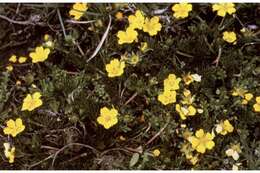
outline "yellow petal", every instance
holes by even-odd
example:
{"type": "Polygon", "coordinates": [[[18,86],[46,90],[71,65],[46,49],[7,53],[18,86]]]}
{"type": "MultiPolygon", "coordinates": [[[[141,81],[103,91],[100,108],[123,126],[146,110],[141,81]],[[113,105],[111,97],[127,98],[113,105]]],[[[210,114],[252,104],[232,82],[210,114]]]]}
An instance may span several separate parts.
{"type": "Polygon", "coordinates": [[[189,112],[189,115],[192,116],[196,114],[196,110],[191,104],[188,108],[189,112]]]}
{"type": "Polygon", "coordinates": [[[210,150],[215,146],[215,145],[214,141],[208,141],[206,144],[206,148],[210,150]]]}
{"type": "Polygon", "coordinates": [[[204,130],[202,129],[200,129],[196,131],[196,134],[195,132],[196,137],[201,138],[204,136],[204,130]]]}
{"type": "Polygon", "coordinates": [[[211,140],[215,139],[214,138],[211,133],[209,133],[207,132],[205,136],[207,138],[205,139],[211,140]]]}
{"type": "Polygon", "coordinates": [[[196,148],[199,144],[199,140],[195,137],[191,136],[193,137],[189,137],[189,140],[192,145],[192,148],[196,148]]]}
{"type": "Polygon", "coordinates": [[[245,98],[248,102],[249,101],[253,98],[253,94],[249,93],[245,94],[245,98]]]}
{"type": "Polygon", "coordinates": [[[7,126],[7,127],[11,128],[15,128],[15,121],[11,119],[6,122],[7,126]]]}
{"type": "Polygon", "coordinates": [[[203,144],[199,144],[196,149],[197,151],[201,153],[205,153],[206,149],[204,145],[203,144]]]}
{"type": "Polygon", "coordinates": [[[257,97],[256,98],[256,102],[260,104],[260,96],[259,96],[257,97]]]}
{"type": "Polygon", "coordinates": [[[4,134],[9,135],[13,132],[13,129],[9,128],[10,127],[5,127],[3,130],[4,134]]]}
{"type": "Polygon", "coordinates": [[[254,108],[255,113],[256,112],[260,112],[260,104],[254,104],[253,106],[254,108]]]}

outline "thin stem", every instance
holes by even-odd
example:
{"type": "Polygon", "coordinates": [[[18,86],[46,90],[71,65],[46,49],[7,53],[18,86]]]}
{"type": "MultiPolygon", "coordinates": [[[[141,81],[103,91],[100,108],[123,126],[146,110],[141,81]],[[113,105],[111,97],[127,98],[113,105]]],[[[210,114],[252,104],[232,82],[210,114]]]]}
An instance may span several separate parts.
{"type": "Polygon", "coordinates": [[[64,37],[66,38],[67,36],[63,22],[60,12],[60,11],[57,7],[57,12],[59,19],[62,29],[64,37]]]}

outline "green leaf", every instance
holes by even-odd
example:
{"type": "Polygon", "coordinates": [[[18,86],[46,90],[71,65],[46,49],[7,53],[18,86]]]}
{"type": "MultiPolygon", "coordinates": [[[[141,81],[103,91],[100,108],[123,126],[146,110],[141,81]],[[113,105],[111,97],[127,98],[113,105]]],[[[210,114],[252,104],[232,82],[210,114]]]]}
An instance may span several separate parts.
{"type": "Polygon", "coordinates": [[[134,153],[130,161],[129,167],[133,167],[138,161],[139,159],[139,154],[138,153],[134,153]]]}

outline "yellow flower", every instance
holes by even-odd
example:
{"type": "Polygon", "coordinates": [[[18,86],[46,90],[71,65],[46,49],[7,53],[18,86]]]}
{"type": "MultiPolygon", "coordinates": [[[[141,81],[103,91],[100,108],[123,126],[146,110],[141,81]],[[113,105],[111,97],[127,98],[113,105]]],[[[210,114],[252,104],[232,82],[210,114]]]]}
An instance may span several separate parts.
{"type": "Polygon", "coordinates": [[[130,58],[130,64],[135,65],[140,61],[140,57],[134,53],[133,53],[131,57],[130,58]]]}
{"type": "Polygon", "coordinates": [[[231,145],[231,148],[227,149],[225,152],[227,156],[232,157],[236,162],[239,158],[239,153],[241,153],[241,148],[239,143],[237,144],[235,144],[231,145]]]}
{"type": "Polygon", "coordinates": [[[226,42],[231,43],[235,43],[235,42],[237,38],[236,37],[236,33],[235,32],[231,32],[225,31],[223,34],[223,38],[226,42]]]}
{"type": "Polygon", "coordinates": [[[13,66],[12,65],[8,65],[7,67],[6,65],[6,70],[9,72],[13,71],[13,66]]]}
{"type": "Polygon", "coordinates": [[[88,7],[86,3],[75,3],[72,8],[69,12],[70,15],[75,17],[72,17],[76,20],[78,20],[83,16],[85,12],[88,8],[88,7]]]}
{"type": "Polygon", "coordinates": [[[165,90],[164,92],[159,95],[158,96],[158,101],[160,101],[163,105],[167,105],[173,103],[177,102],[176,101],[176,91],[165,90]]]}
{"type": "Polygon", "coordinates": [[[29,55],[32,59],[32,61],[33,63],[42,62],[46,60],[47,59],[50,52],[50,49],[49,48],[45,48],[45,50],[41,45],[40,47],[36,47],[35,52],[31,52],[29,55]]]}
{"type": "Polygon", "coordinates": [[[50,40],[50,35],[46,34],[44,36],[44,41],[46,41],[50,40]]]}
{"type": "Polygon", "coordinates": [[[26,62],[27,58],[28,57],[24,57],[22,56],[20,57],[19,57],[18,61],[19,63],[23,63],[26,62]]]}
{"type": "Polygon", "coordinates": [[[185,129],[185,130],[182,135],[184,139],[188,140],[190,136],[191,137],[192,136],[192,132],[188,129],[185,129]]]}
{"type": "Polygon", "coordinates": [[[26,94],[28,95],[24,98],[22,108],[21,110],[24,111],[26,110],[31,111],[40,106],[43,104],[42,100],[40,99],[41,95],[41,93],[40,92],[36,92],[31,95],[32,94],[26,94]]]}
{"type": "Polygon", "coordinates": [[[22,119],[21,118],[17,118],[15,121],[11,119],[6,122],[7,125],[8,126],[3,129],[4,134],[14,136],[12,137],[16,137],[16,135],[22,132],[25,128],[25,127],[22,122],[22,119]]]}
{"type": "Polygon", "coordinates": [[[246,93],[248,91],[242,88],[236,88],[236,87],[233,89],[232,96],[237,96],[244,97],[244,96],[246,93]]]}
{"type": "Polygon", "coordinates": [[[191,156],[190,158],[191,154],[194,150],[191,146],[191,144],[186,142],[182,143],[181,146],[180,150],[184,155],[185,153],[185,155],[187,159],[191,158],[191,156]]]}
{"type": "Polygon", "coordinates": [[[158,157],[160,154],[160,150],[159,149],[155,149],[154,151],[153,149],[153,155],[154,157],[158,157]]]}
{"type": "Polygon", "coordinates": [[[242,88],[234,88],[232,94],[234,96],[239,96],[243,98],[242,103],[243,105],[248,104],[249,101],[253,98],[253,94],[250,93],[246,90],[242,88]]]}
{"type": "Polygon", "coordinates": [[[10,147],[10,143],[5,143],[3,144],[4,146],[4,153],[6,158],[9,159],[9,163],[14,163],[15,153],[15,147],[10,148],[12,147],[10,147]]]}
{"type": "Polygon", "coordinates": [[[122,20],[123,18],[123,13],[121,12],[117,12],[115,15],[116,19],[118,20],[122,20]]]}
{"type": "Polygon", "coordinates": [[[179,88],[179,83],[181,80],[180,78],[176,78],[175,74],[169,74],[168,76],[164,81],[164,90],[178,90],[179,88]]]}
{"type": "Polygon", "coordinates": [[[159,17],[155,16],[155,17],[150,18],[152,19],[147,18],[146,17],[145,22],[143,26],[143,31],[149,33],[150,36],[154,36],[157,35],[158,31],[160,31],[162,27],[162,26],[159,22],[159,17]]]}
{"type": "Polygon", "coordinates": [[[183,95],[184,95],[183,99],[182,99],[181,103],[185,105],[191,105],[193,102],[195,98],[194,97],[193,95],[192,97],[190,90],[184,89],[183,95]]]}
{"type": "Polygon", "coordinates": [[[97,119],[97,122],[102,125],[103,125],[105,129],[108,129],[116,124],[117,124],[118,120],[117,118],[118,112],[116,109],[112,108],[113,109],[108,109],[107,107],[103,107],[100,111],[100,115],[97,119]]]}
{"type": "Polygon", "coordinates": [[[16,55],[12,55],[9,59],[9,62],[15,63],[17,60],[17,59],[16,55]]]}
{"type": "Polygon", "coordinates": [[[212,9],[213,7],[213,11],[217,11],[217,15],[220,16],[224,17],[227,13],[231,15],[232,14],[236,12],[235,5],[236,4],[230,3],[220,3],[216,4],[213,4],[212,9]]]}
{"type": "Polygon", "coordinates": [[[242,100],[242,104],[246,104],[253,98],[253,94],[249,93],[247,93],[244,95],[244,99],[242,100]]]}
{"type": "Polygon", "coordinates": [[[232,125],[233,124],[230,124],[229,120],[224,120],[226,121],[219,123],[221,124],[217,124],[216,128],[216,132],[221,134],[222,135],[227,135],[225,134],[229,133],[233,132],[234,128],[232,125]]]}
{"type": "Polygon", "coordinates": [[[54,42],[52,41],[52,37],[50,35],[46,34],[44,36],[44,42],[45,40],[44,46],[48,48],[53,48],[54,46],[54,42]]]}
{"type": "Polygon", "coordinates": [[[174,17],[179,19],[188,17],[190,11],[192,11],[192,5],[188,3],[181,3],[173,5],[172,10],[174,13],[173,15],[174,17]]]}
{"type": "Polygon", "coordinates": [[[122,62],[117,59],[112,59],[114,60],[111,60],[109,64],[106,65],[106,70],[108,73],[108,77],[115,77],[120,76],[124,73],[125,63],[124,61],[122,62]]]}
{"type": "Polygon", "coordinates": [[[211,150],[215,145],[214,140],[213,142],[214,137],[212,136],[213,135],[207,132],[205,134],[203,129],[200,129],[196,131],[195,136],[190,137],[189,140],[192,145],[192,148],[196,150],[197,152],[201,153],[205,153],[206,149],[211,150]]]}
{"type": "Polygon", "coordinates": [[[192,83],[193,81],[193,79],[191,75],[190,74],[189,72],[187,75],[183,76],[183,80],[186,86],[187,85],[188,85],[192,83]]]}
{"type": "Polygon", "coordinates": [[[128,18],[129,23],[131,28],[134,29],[140,29],[140,31],[143,27],[145,18],[144,17],[141,11],[139,10],[137,10],[135,14],[136,15],[130,15],[128,18]]]}
{"type": "Polygon", "coordinates": [[[253,105],[255,113],[256,112],[260,112],[260,96],[256,97],[256,103],[253,105]]]}
{"type": "Polygon", "coordinates": [[[147,51],[148,47],[148,46],[147,42],[142,42],[140,48],[140,50],[144,53],[147,51]]]}
{"type": "Polygon", "coordinates": [[[194,156],[191,156],[189,160],[192,165],[196,165],[196,164],[199,160],[198,155],[194,156]]]}
{"type": "Polygon", "coordinates": [[[191,154],[193,150],[194,152],[194,149],[192,148],[190,143],[185,142],[181,144],[181,145],[180,151],[184,154],[185,154],[185,155],[188,159],[191,157],[189,157],[191,154]]]}
{"type": "Polygon", "coordinates": [[[128,43],[132,43],[136,40],[137,40],[138,33],[137,33],[133,28],[129,27],[125,30],[127,31],[118,31],[117,35],[118,39],[118,43],[121,44],[128,43]]]}
{"type": "Polygon", "coordinates": [[[176,104],[175,108],[178,113],[183,121],[184,120],[188,117],[186,116],[194,116],[196,113],[196,108],[194,106],[190,105],[187,107],[188,106],[183,106],[185,107],[178,105],[180,104],[176,104]]]}

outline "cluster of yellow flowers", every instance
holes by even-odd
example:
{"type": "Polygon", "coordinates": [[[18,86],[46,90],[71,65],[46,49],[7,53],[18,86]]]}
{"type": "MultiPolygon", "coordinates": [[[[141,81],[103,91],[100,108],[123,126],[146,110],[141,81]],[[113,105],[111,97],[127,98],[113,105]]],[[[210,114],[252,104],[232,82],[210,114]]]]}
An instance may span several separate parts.
{"type": "Polygon", "coordinates": [[[136,53],[132,52],[133,53],[129,54],[127,52],[123,55],[122,55],[120,60],[115,58],[111,60],[109,64],[106,64],[106,67],[105,67],[108,74],[108,77],[112,78],[115,77],[121,76],[124,72],[124,68],[126,67],[126,63],[127,63],[134,66],[140,61],[140,54],[146,52],[148,48],[148,46],[147,42],[142,42],[140,47],[140,51],[136,53]]]}
{"type": "Polygon", "coordinates": [[[190,90],[185,89],[183,93],[183,98],[181,102],[181,104],[176,104],[176,107],[175,108],[178,113],[180,116],[182,120],[184,120],[189,116],[193,116],[195,115],[197,111],[195,107],[192,105],[194,100],[194,96],[192,96],[190,90]]]}
{"type": "MultiPolygon", "coordinates": [[[[25,129],[25,126],[24,126],[21,118],[18,118],[14,121],[13,119],[9,119],[6,123],[6,127],[3,130],[4,134],[9,135],[10,135],[13,137],[15,137],[25,129]]],[[[24,111],[26,110],[31,111],[42,105],[42,100],[40,99],[41,95],[39,92],[35,92],[34,94],[27,94],[27,95],[23,101],[22,109],[20,110],[24,111]]],[[[9,159],[9,163],[13,163],[14,162],[15,154],[15,148],[14,146],[10,147],[11,144],[9,143],[4,143],[5,152],[4,150],[4,152],[7,159],[9,159]]]]}
{"type": "Polygon", "coordinates": [[[232,96],[238,96],[242,98],[242,104],[244,105],[248,104],[249,101],[253,98],[253,94],[248,92],[248,90],[244,89],[241,87],[236,87],[233,89],[232,96]]]}
{"type": "Polygon", "coordinates": [[[138,41],[137,35],[138,37],[138,32],[135,30],[142,30],[147,33],[151,36],[155,36],[161,30],[162,26],[159,22],[159,17],[157,16],[152,17],[151,19],[147,17],[144,16],[142,11],[138,10],[137,10],[134,15],[130,15],[128,18],[129,25],[125,31],[120,30],[117,34],[119,44],[129,43],[133,43],[134,41],[138,41]]]}
{"type": "MultiPolygon", "coordinates": [[[[28,57],[22,56],[20,56],[17,60],[17,56],[16,55],[12,55],[9,59],[9,62],[12,63],[17,63],[17,62],[21,64],[26,62],[27,58],[28,57]]],[[[13,65],[9,64],[6,66],[6,70],[9,72],[13,71],[13,65]]]]}
{"type": "MultiPolygon", "coordinates": [[[[4,134],[9,135],[10,135],[13,137],[15,137],[25,129],[25,126],[24,126],[21,118],[17,118],[15,121],[11,119],[10,119],[6,122],[6,126],[3,130],[4,134]]],[[[22,109],[20,110],[24,111],[26,110],[31,111],[42,105],[42,100],[40,99],[41,95],[39,92],[35,92],[34,94],[27,94],[27,95],[23,101],[22,109]]],[[[4,151],[6,158],[10,159],[9,160],[9,163],[13,163],[14,162],[15,154],[15,148],[13,145],[11,149],[10,147],[11,143],[4,143],[4,145],[5,151],[4,151]]]]}
{"type": "MultiPolygon", "coordinates": [[[[35,51],[30,53],[28,57],[31,57],[33,63],[42,62],[46,60],[47,59],[50,52],[50,49],[54,47],[54,43],[52,39],[47,33],[44,37],[44,41],[42,46],[36,47],[35,51]]],[[[41,99],[41,93],[39,92],[35,92],[32,94],[27,94],[27,95],[23,100],[21,111],[27,111],[25,110],[32,111],[41,106],[43,103],[41,99]]],[[[10,119],[6,122],[6,126],[3,130],[4,134],[9,135],[13,137],[15,137],[25,129],[25,126],[24,126],[21,118],[17,118],[16,120],[10,119]]],[[[7,159],[9,159],[9,163],[13,163],[14,162],[15,154],[15,146],[14,146],[8,142],[4,143],[4,153],[7,159]]],[[[22,56],[17,59],[17,55],[13,55],[9,58],[9,62],[15,63],[18,61],[19,63],[23,63],[27,61],[27,57],[22,56]]],[[[18,80],[16,83],[17,85],[21,85],[21,81],[18,80]]],[[[11,65],[9,71],[13,70],[12,69],[12,66],[11,65]]],[[[35,88],[37,87],[33,85],[31,85],[35,88]]]]}
{"type": "MultiPolygon", "coordinates": [[[[11,119],[6,122],[6,126],[3,130],[4,134],[8,135],[12,135],[10,136],[15,137],[25,129],[25,126],[24,126],[21,118],[17,118],[15,121],[11,119]]],[[[7,142],[3,144],[5,149],[4,152],[5,156],[9,161],[9,163],[13,163],[14,162],[15,154],[15,146],[12,145],[12,148],[11,145],[9,142],[7,142]]]]}
{"type": "Polygon", "coordinates": [[[176,101],[176,90],[180,89],[179,88],[179,84],[181,80],[180,78],[176,78],[176,75],[174,74],[169,74],[167,78],[164,81],[164,91],[160,94],[158,95],[158,99],[163,105],[167,105],[173,103],[177,102],[176,101]]]}
{"type": "MultiPolygon", "coordinates": [[[[50,49],[53,48],[54,44],[51,37],[47,34],[45,34],[44,39],[45,43],[44,41],[43,45],[39,46],[35,48],[35,51],[30,53],[29,56],[32,60],[32,63],[42,62],[46,60],[47,59],[50,52],[50,49]]],[[[9,62],[12,63],[17,63],[17,62],[21,64],[26,62],[28,58],[25,56],[20,56],[18,59],[16,55],[12,55],[9,59],[9,62]]],[[[6,70],[9,72],[13,71],[13,66],[12,64],[8,64],[6,67],[6,70]]]]}
{"type": "Polygon", "coordinates": [[[218,134],[225,135],[228,133],[229,133],[233,132],[234,128],[232,125],[233,124],[230,124],[229,120],[226,120],[222,121],[218,124],[216,125],[216,129],[215,129],[218,134]]]}
{"type": "MultiPolygon", "coordinates": [[[[188,161],[193,165],[195,165],[199,160],[199,156],[198,152],[197,154],[192,153],[194,152],[194,150],[191,145],[190,143],[185,141],[185,142],[181,144],[181,148],[180,150],[185,156],[188,161]]],[[[187,128],[183,133],[184,140],[185,138],[186,140],[190,137],[191,137],[192,134],[187,128]]]]}
{"type": "MultiPolygon", "coordinates": [[[[230,14],[230,15],[235,13],[236,11],[235,4],[233,3],[216,3],[218,4],[213,4],[212,9],[214,10],[212,11],[217,11],[217,15],[223,17],[227,16],[226,15],[226,14],[230,14]]],[[[236,33],[232,31],[227,31],[223,32],[223,40],[224,40],[229,43],[236,44],[237,36],[236,38],[236,33]]]]}
{"type": "MultiPolygon", "coordinates": [[[[254,95],[247,90],[241,87],[235,87],[232,92],[232,96],[239,96],[242,100],[241,104],[246,105],[247,105],[249,101],[251,101],[254,97],[254,95]]],[[[252,109],[256,112],[260,112],[260,96],[257,96],[255,99],[256,102],[255,103],[253,106],[254,109],[252,109]]]]}
{"type": "Polygon", "coordinates": [[[85,11],[89,8],[88,7],[87,3],[75,3],[72,8],[69,12],[70,15],[74,17],[73,18],[76,20],[78,20],[84,15],[85,11]]]}
{"type": "MultiPolygon", "coordinates": [[[[172,6],[172,11],[174,12],[173,16],[178,19],[182,19],[187,17],[189,16],[189,12],[192,11],[192,4],[186,3],[178,3],[172,6]]],[[[217,11],[217,15],[223,17],[227,14],[231,14],[230,15],[236,12],[235,4],[231,3],[217,3],[212,5],[212,9],[213,11],[217,11]]]]}
{"type": "MultiPolygon", "coordinates": [[[[162,93],[158,95],[158,101],[159,101],[164,105],[166,105],[171,104],[176,102],[176,95],[177,95],[176,91],[180,89],[179,85],[182,80],[181,78],[177,78],[175,74],[169,74],[167,78],[164,81],[164,89],[162,93]]],[[[193,104],[195,97],[191,95],[191,94],[190,90],[186,89],[184,89],[182,99],[180,103],[176,104],[175,108],[181,119],[184,120],[189,116],[193,116],[195,115],[197,111],[193,104]]],[[[201,76],[197,74],[192,74],[192,76],[189,72],[188,75],[183,76],[183,80],[185,85],[190,85],[193,81],[200,82],[201,80],[201,76]]],[[[199,112],[201,112],[204,110],[199,109],[199,112]]]]}
{"type": "Polygon", "coordinates": [[[228,148],[225,152],[228,157],[232,157],[236,162],[239,158],[239,155],[242,151],[239,143],[233,143],[235,144],[231,144],[229,150],[228,148]]]}
{"type": "MultiPolygon", "coordinates": [[[[221,120],[213,129],[211,133],[209,132],[205,132],[204,129],[200,129],[195,132],[195,136],[189,129],[186,128],[186,124],[181,124],[181,128],[185,128],[184,129],[182,133],[182,137],[186,140],[182,143],[180,151],[184,154],[187,160],[193,165],[195,165],[199,160],[199,158],[200,154],[204,154],[207,150],[211,150],[213,149],[215,145],[214,138],[216,137],[214,131],[214,130],[218,133],[216,134],[226,135],[233,132],[234,128],[232,124],[227,119],[225,120],[221,120]],[[197,153],[192,153],[197,150],[197,153]]],[[[238,157],[238,154],[242,151],[238,149],[237,144],[235,147],[231,147],[231,149],[226,151],[227,155],[227,156],[231,156],[236,158],[237,161],[238,157]]]]}
{"type": "MultiPolygon", "coordinates": [[[[183,19],[189,16],[189,12],[192,11],[192,4],[186,3],[179,3],[172,6],[172,11],[174,12],[173,16],[178,19],[183,19]]],[[[217,15],[225,18],[226,14],[230,14],[230,15],[236,12],[235,4],[231,3],[218,3],[212,5],[212,9],[213,11],[217,11],[217,15]]],[[[227,41],[225,42],[236,44],[236,33],[231,31],[227,31],[223,32],[223,40],[227,41]]]]}
{"type": "MultiPolygon", "coordinates": [[[[214,139],[215,137],[214,128],[210,134],[210,132],[206,132],[202,129],[197,130],[194,136],[191,131],[187,129],[185,124],[180,126],[185,128],[185,129],[182,134],[182,135],[185,140],[185,141],[181,146],[181,152],[185,154],[186,159],[190,161],[191,164],[195,165],[199,160],[199,154],[204,154],[207,150],[211,150],[213,149],[215,145],[214,139]],[[195,151],[199,152],[196,154],[192,153],[195,151]]],[[[218,133],[216,134],[227,135],[228,132],[229,133],[233,132],[234,128],[232,124],[227,120],[222,120],[216,125],[215,130],[218,133]]],[[[238,145],[233,146],[229,149],[226,152],[227,156],[232,156],[236,161],[240,155],[237,154],[241,153],[240,147],[238,147],[238,145]]]]}

